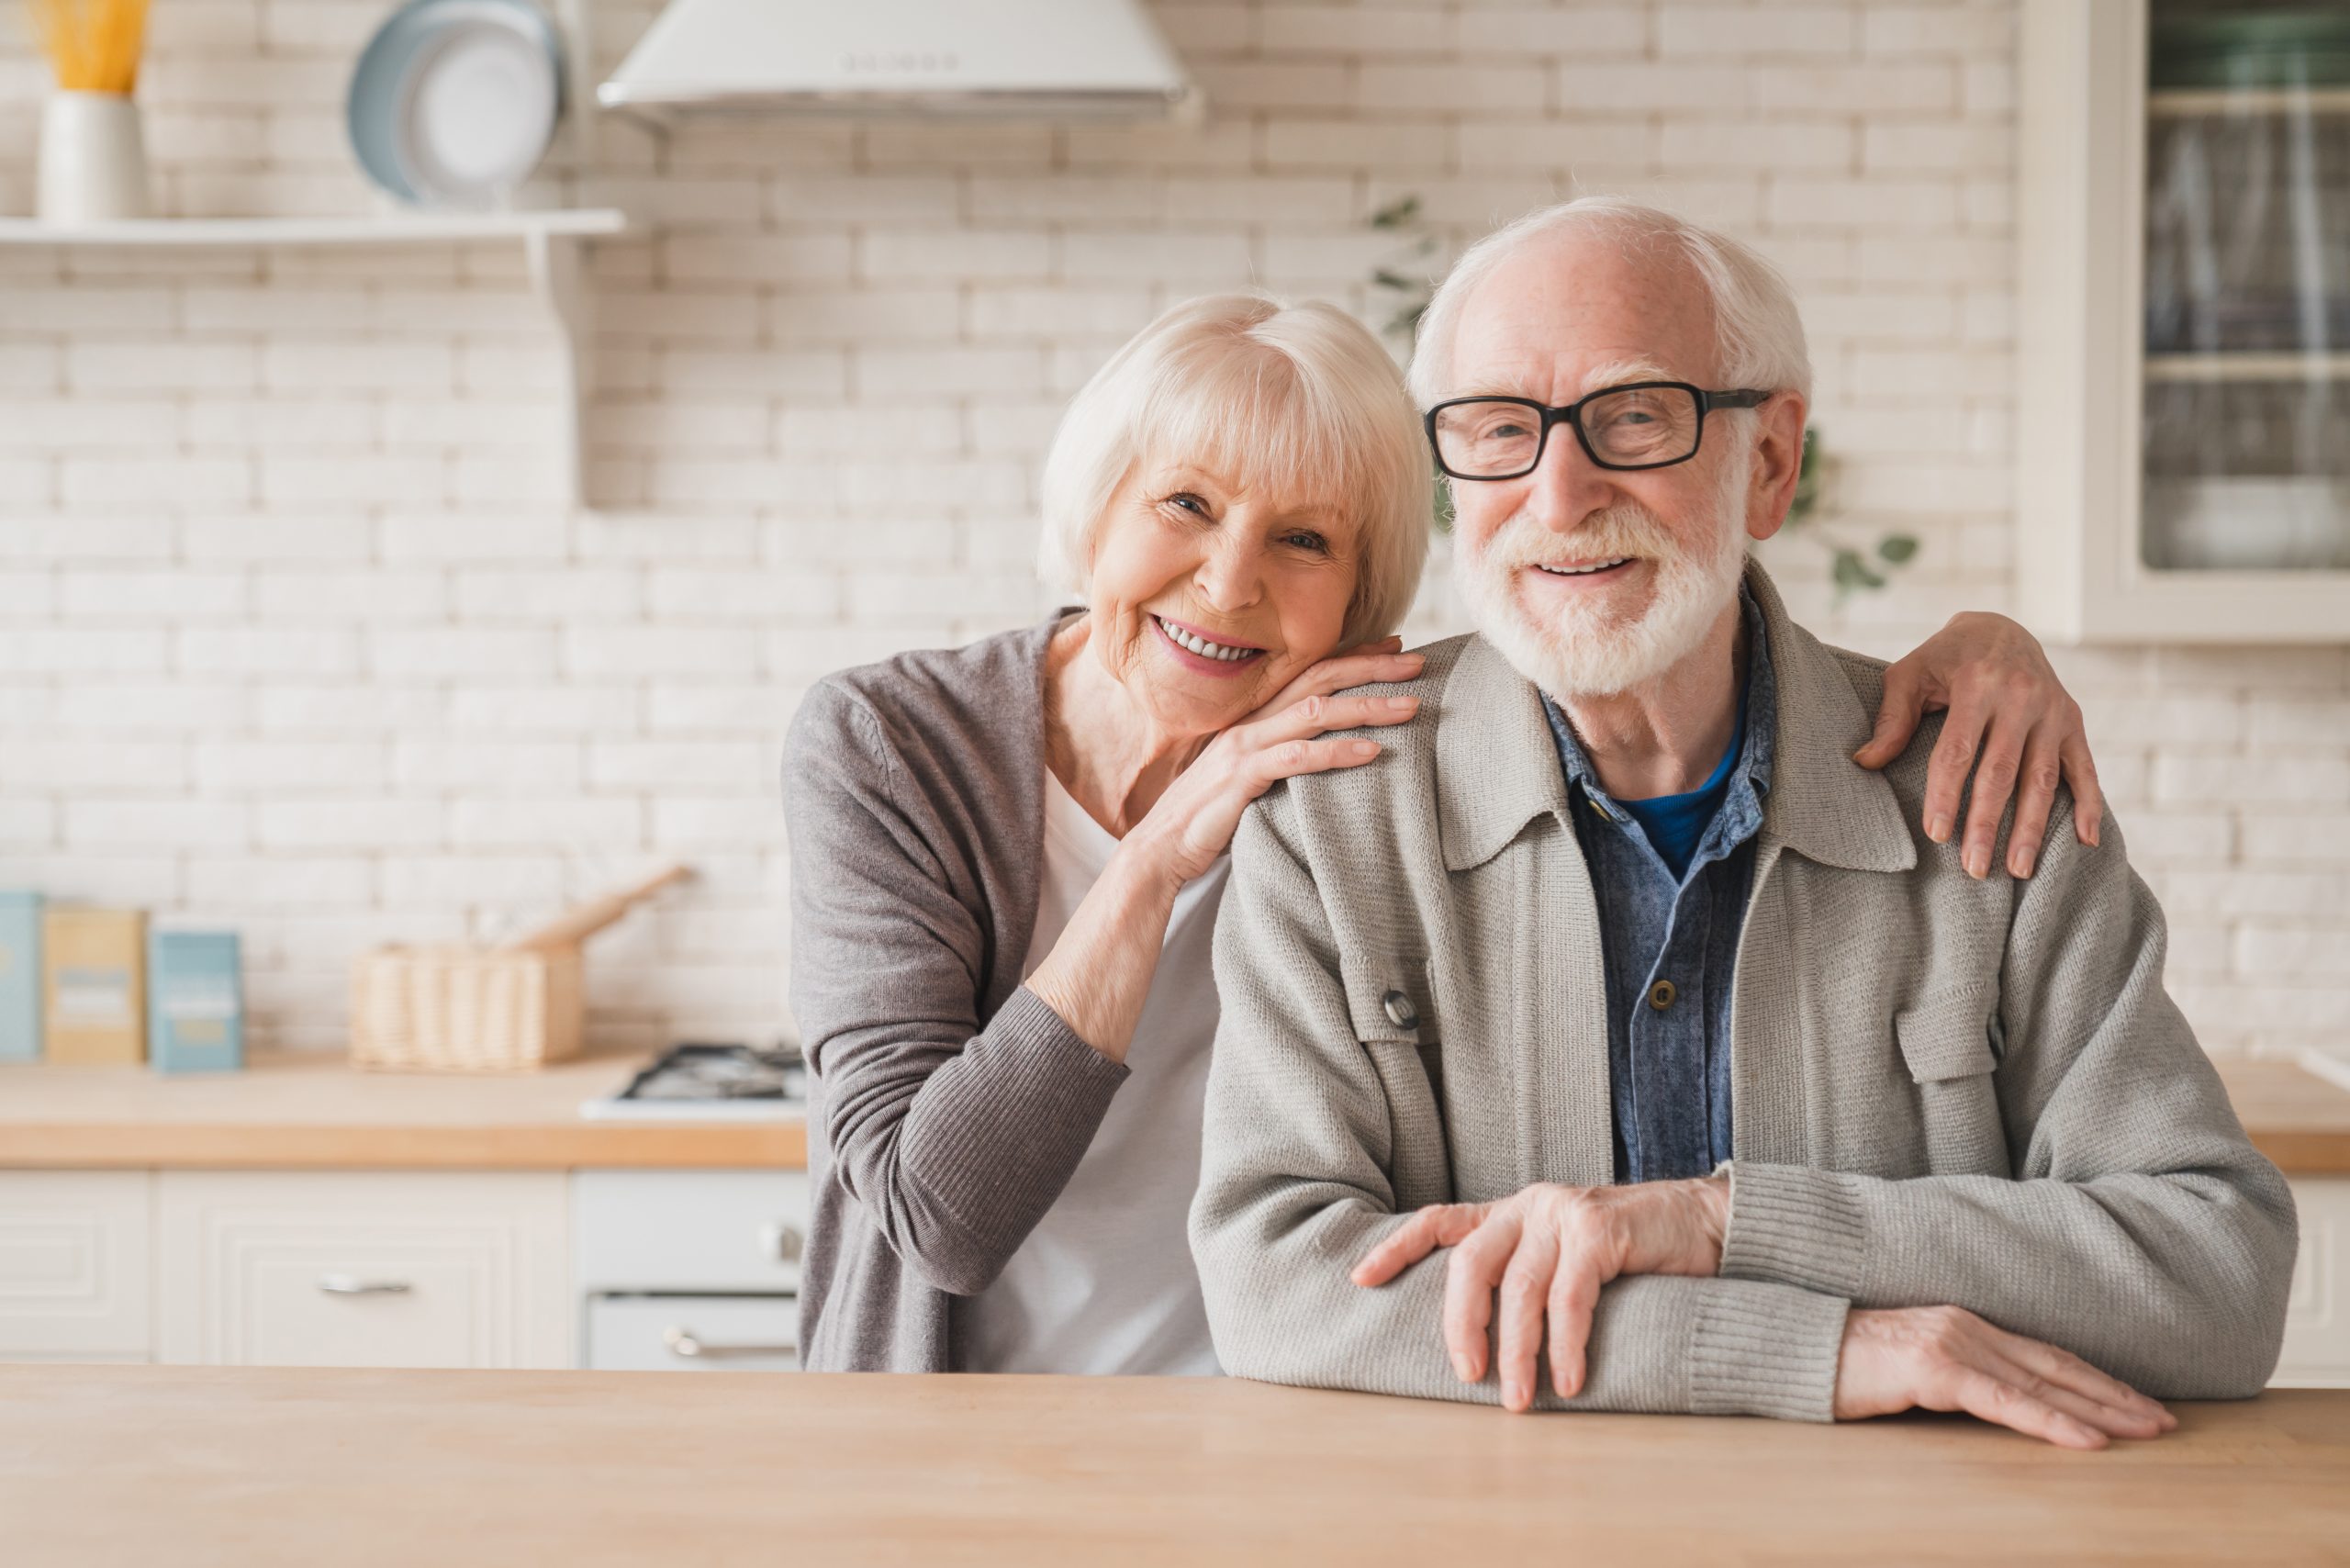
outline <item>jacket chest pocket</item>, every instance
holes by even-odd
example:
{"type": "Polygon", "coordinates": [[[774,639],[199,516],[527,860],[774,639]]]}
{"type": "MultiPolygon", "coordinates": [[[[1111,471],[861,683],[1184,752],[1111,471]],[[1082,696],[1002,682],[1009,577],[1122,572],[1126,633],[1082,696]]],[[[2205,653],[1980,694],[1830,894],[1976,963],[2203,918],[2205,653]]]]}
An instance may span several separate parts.
{"type": "Polygon", "coordinates": [[[1450,1167],[1441,1109],[1443,1070],[1439,1024],[1427,959],[1418,956],[1382,955],[1367,958],[1341,957],[1341,971],[1350,1019],[1357,1037],[1379,1080],[1390,1122],[1390,1148],[1386,1163],[1398,1210],[1451,1201],[1450,1167]]]}
{"type": "Polygon", "coordinates": [[[1993,1078],[1999,1062],[1991,1019],[1993,998],[1981,992],[1931,1001],[1896,1014],[1895,1026],[1901,1054],[1918,1094],[1929,1174],[2011,1176],[2007,1139],[1993,1078]]]}

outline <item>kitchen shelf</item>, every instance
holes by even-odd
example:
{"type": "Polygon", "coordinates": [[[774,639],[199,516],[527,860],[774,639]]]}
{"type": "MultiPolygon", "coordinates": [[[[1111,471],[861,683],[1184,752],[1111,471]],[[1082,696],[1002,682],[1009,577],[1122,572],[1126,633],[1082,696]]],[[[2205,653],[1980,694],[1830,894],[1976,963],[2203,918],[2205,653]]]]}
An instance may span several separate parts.
{"type": "Polygon", "coordinates": [[[587,208],[504,212],[304,218],[161,218],[68,226],[19,218],[0,218],[0,246],[68,248],[365,248],[510,241],[523,245],[534,291],[557,328],[561,351],[559,384],[566,409],[559,458],[568,498],[576,505],[583,494],[583,409],[592,388],[593,294],[586,284],[579,252],[584,243],[626,232],[628,217],[617,208],[587,208]]]}
{"type": "Polygon", "coordinates": [[[0,218],[0,244],[19,246],[274,247],[365,247],[545,239],[584,239],[621,234],[628,228],[625,214],[614,208],[507,212],[298,218],[159,218],[68,226],[23,218],[0,218]]]}
{"type": "Polygon", "coordinates": [[[2221,352],[2149,353],[2144,362],[2145,378],[2154,382],[2252,382],[2315,379],[2350,379],[2350,353],[2305,353],[2289,352],[2221,352]]]}
{"type": "Polygon", "coordinates": [[[2304,108],[2315,115],[2350,115],[2350,86],[2310,88],[2168,89],[2149,93],[2146,101],[2147,113],[2154,118],[2185,118],[2228,114],[2282,114],[2304,108]]]}

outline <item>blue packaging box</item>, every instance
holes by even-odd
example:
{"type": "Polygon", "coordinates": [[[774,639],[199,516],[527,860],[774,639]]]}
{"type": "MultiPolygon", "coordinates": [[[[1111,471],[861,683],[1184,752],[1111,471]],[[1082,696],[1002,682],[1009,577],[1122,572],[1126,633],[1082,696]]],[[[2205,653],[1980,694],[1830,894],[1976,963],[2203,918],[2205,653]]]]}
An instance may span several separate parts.
{"type": "Polygon", "coordinates": [[[28,1061],[39,1058],[42,1035],[42,977],[41,956],[42,895],[34,891],[0,890],[0,1061],[28,1061]]]}
{"type": "Polygon", "coordinates": [[[240,941],[236,933],[161,930],[151,932],[148,982],[149,1025],[148,1056],[151,1068],[159,1072],[234,1071],[243,1065],[242,999],[240,941]]]}

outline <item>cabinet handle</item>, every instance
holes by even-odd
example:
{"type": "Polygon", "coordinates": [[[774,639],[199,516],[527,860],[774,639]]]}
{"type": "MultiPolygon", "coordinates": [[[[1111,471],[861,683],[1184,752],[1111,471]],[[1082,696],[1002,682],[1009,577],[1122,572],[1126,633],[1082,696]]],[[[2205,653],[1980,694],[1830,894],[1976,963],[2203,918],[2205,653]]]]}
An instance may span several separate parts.
{"type": "Polygon", "coordinates": [[[804,1247],[804,1238],[798,1228],[787,1223],[774,1223],[760,1226],[760,1237],[763,1249],[774,1261],[789,1264],[800,1261],[804,1247]]]}
{"type": "Polygon", "coordinates": [[[411,1288],[408,1282],[379,1280],[364,1280],[347,1273],[324,1274],[317,1281],[317,1286],[322,1293],[348,1295],[387,1294],[408,1294],[411,1288]]]}
{"type": "Polygon", "coordinates": [[[779,1356],[797,1360],[797,1346],[791,1343],[718,1345],[704,1342],[688,1327],[672,1326],[665,1329],[663,1338],[672,1353],[681,1358],[708,1361],[730,1359],[779,1356]]]}

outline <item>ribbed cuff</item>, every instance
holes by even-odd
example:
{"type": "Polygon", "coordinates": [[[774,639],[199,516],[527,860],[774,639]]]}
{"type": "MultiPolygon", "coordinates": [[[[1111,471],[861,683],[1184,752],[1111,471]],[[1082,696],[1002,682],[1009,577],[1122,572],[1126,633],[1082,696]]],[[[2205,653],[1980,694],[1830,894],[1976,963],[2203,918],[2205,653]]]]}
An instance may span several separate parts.
{"type": "Polygon", "coordinates": [[[1719,1271],[1723,1277],[1785,1284],[1830,1296],[1851,1298],[1858,1295],[1865,1250],[1865,1226],[1861,1205],[1844,1176],[1806,1167],[1732,1161],[1729,1208],[1719,1271]]]}
{"type": "Polygon", "coordinates": [[[1691,1339],[1689,1353],[1691,1408],[1695,1414],[1742,1415],[1820,1422],[1832,1421],[1834,1391],[1848,1305],[1844,1299],[1785,1286],[1716,1280],[1706,1282],[1691,1339]]]}
{"type": "Polygon", "coordinates": [[[1024,985],[1010,996],[967,1049],[971,1069],[935,1080],[919,1165],[921,1176],[955,1215],[994,1247],[1013,1247],[1058,1194],[1088,1148],[1129,1069],[1094,1049],[1045,1002],[1024,985]]]}
{"type": "Polygon", "coordinates": [[[1016,1047],[1015,1055],[1021,1064],[1015,1081],[1023,1092],[1068,1092],[1083,1101],[1097,1093],[1105,1097],[1127,1078],[1130,1069],[1095,1050],[1046,1002],[1024,984],[1016,990],[987,1024],[984,1034],[1016,1047]]]}

